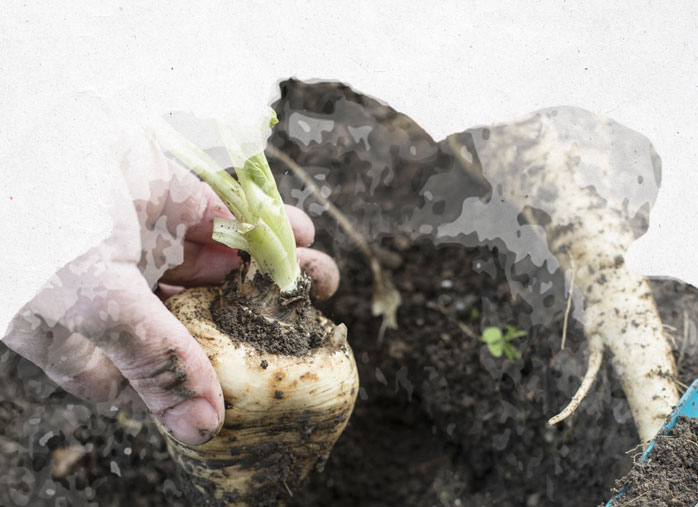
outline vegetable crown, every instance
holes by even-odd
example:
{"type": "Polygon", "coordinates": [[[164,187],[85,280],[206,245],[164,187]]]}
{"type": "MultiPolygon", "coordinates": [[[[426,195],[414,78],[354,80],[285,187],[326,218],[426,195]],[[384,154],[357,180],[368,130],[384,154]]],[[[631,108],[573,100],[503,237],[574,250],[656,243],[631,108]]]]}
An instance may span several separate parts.
{"type": "MultiPolygon", "coordinates": [[[[160,146],[186,167],[194,172],[207,182],[235,216],[236,220],[214,218],[213,239],[230,247],[248,252],[254,261],[258,270],[269,275],[284,292],[295,289],[300,272],[296,256],[295,241],[292,229],[268,162],[261,147],[258,153],[246,158],[241,157],[241,150],[235,137],[235,129],[230,125],[217,123],[219,134],[232,162],[244,160],[240,167],[234,167],[237,180],[203,150],[186,138],[162,119],[151,131],[160,146]]],[[[271,109],[271,117],[268,123],[269,129],[278,122],[275,112],[271,109]]]]}

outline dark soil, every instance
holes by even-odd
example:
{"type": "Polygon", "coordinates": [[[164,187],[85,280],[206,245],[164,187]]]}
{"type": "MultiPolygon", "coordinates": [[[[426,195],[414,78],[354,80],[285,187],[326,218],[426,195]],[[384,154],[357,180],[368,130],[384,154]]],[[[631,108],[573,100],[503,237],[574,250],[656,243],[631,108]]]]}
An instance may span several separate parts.
{"type": "Polygon", "coordinates": [[[649,507],[661,505],[683,507],[694,507],[698,501],[698,420],[681,417],[669,435],[657,437],[655,445],[646,461],[635,465],[625,477],[617,482],[620,489],[627,484],[625,494],[613,503],[619,507],[630,505],[641,507],[649,507]]]}
{"type": "Polygon", "coordinates": [[[164,506],[185,507],[179,488],[175,482],[175,467],[167,452],[164,441],[142,406],[134,407],[133,411],[118,411],[107,406],[95,407],[72,396],[56,386],[36,367],[0,345],[0,466],[2,486],[0,490],[0,506],[63,507],[129,506],[140,507],[164,506]]]}
{"type": "MultiPolygon", "coordinates": [[[[464,335],[459,322],[479,333],[485,325],[516,324],[516,304],[500,291],[501,274],[494,279],[473,276],[473,265],[478,262],[496,262],[490,253],[453,246],[439,248],[422,241],[400,253],[403,260],[393,277],[404,298],[398,317],[401,328],[387,333],[383,345],[377,345],[378,319],[362,324],[353,319],[367,311],[371,285],[358,261],[347,277],[364,288],[344,287],[333,303],[335,319],[352,322],[350,337],[359,365],[362,386],[351,424],[334,449],[324,475],[316,475],[300,505],[503,505],[586,505],[606,495],[612,481],[595,471],[602,466],[613,474],[637,438],[619,390],[609,370],[605,372],[601,389],[575,418],[573,427],[546,428],[547,417],[565,404],[579,377],[562,380],[552,357],[559,344],[560,327],[529,329],[529,337],[516,344],[524,357],[515,363],[492,358],[483,344],[464,335]],[[627,417],[621,425],[615,420],[614,409],[627,417]],[[482,295],[482,299],[469,304],[471,291],[482,295]]],[[[580,353],[581,334],[575,329],[575,356],[580,353]]]]}
{"type": "MultiPolygon", "coordinates": [[[[585,343],[579,323],[571,321],[565,352],[559,349],[566,298],[563,274],[539,269],[526,258],[517,260],[504,244],[466,236],[450,243],[437,243],[432,234],[434,225],[458,217],[465,196],[486,196],[490,187],[474,172],[463,168],[444,143],[437,143],[407,116],[337,83],[306,84],[290,80],[281,84],[281,97],[275,105],[280,121],[270,142],[300,163],[325,193],[367,239],[402,296],[397,329],[388,330],[379,344],[380,317],[371,316],[372,274],[355,245],[287,168],[270,158],[285,200],[306,210],[316,222],[316,247],[336,257],[343,278],[337,296],[318,306],[333,321],[346,323],[360,374],[361,386],[355,411],[322,472],[313,473],[303,491],[295,491],[290,504],[297,506],[517,506],[589,506],[610,498],[615,479],[630,471],[638,438],[621,387],[607,360],[585,401],[571,420],[549,429],[545,421],[564,407],[576,390],[586,367],[585,343]],[[493,358],[478,337],[484,328],[510,324],[528,333],[513,342],[523,356],[517,361],[493,358]],[[433,199],[427,200],[422,189],[432,188],[433,199]]],[[[37,368],[5,349],[0,360],[0,506],[137,506],[186,505],[175,481],[175,467],[166,454],[163,441],[141,407],[119,412],[82,403],[53,385],[37,368]],[[58,449],[77,449],[83,454],[62,479],[51,479],[58,449]]],[[[675,341],[681,382],[688,384],[698,375],[698,290],[676,281],[653,281],[652,286],[664,323],[675,341]]],[[[457,138],[470,151],[468,133],[457,138]]],[[[65,451],[57,454],[66,464],[65,451]]]]}
{"type": "Polygon", "coordinates": [[[279,289],[268,275],[263,275],[257,272],[252,280],[244,282],[248,265],[229,274],[220,291],[220,296],[213,303],[211,309],[213,320],[222,332],[226,333],[233,339],[253,345],[257,350],[273,354],[303,356],[311,349],[320,346],[326,333],[326,327],[319,312],[313,307],[310,298],[310,283],[307,278],[303,278],[297,289],[290,294],[281,294],[279,289]]]}

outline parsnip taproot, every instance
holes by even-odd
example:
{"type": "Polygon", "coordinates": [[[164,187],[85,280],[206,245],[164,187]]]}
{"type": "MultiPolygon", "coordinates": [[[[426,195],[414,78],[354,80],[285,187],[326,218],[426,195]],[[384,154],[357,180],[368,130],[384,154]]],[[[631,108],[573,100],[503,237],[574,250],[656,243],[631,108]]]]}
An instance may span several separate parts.
{"type": "Polygon", "coordinates": [[[213,320],[210,309],[219,293],[216,288],[193,288],[174,296],[167,301],[167,306],[184,324],[208,355],[221,382],[226,409],[224,425],[219,435],[202,446],[192,447],[180,443],[165,430],[170,453],[186,476],[185,481],[190,484],[189,497],[198,505],[275,505],[294,491],[316,464],[321,466],[346,425],[353,408],[358,390],[358,376],[352,352],[346,341],[346,328],[323,319],[327,332],[322,344],[302,356],[264,353],[247,343],[231,340],[230,336],[220,331],[213,320]]]}
{"type": "MultiPolygon", "coordinates": [[[[611,120],[577,108],[559,107],[539,111],[516,122],[469,130],[482,172],[492,189],[488,202],[473,198],[465,199],[460,219],[439,227],[439,236],[455,236],[461,233],[477,232],[481,239],[501,238],[521,259],[535,247],[523,239],[542,235],[550,250],[549,254],[532,256],[550,268],[557,264],[567,272],[574,269],[573,283],[580,290],[583,312],[577,307],[589,345],[589,370],[581,389],[588,388],[600,363],[604,348],[609,351],[629,403],[640,438],[645,442],[654,436],[678,400],[674,360],[648,282],[628,269],[624,256],[636,237],[631,222],[638,212],[648,211],[654,200],[659,183],[659,160],[650,143],[645,137],[611,120]],[[521,222],[521,216],[528,218],[536,234],[531,234],[521,222]],[[542,220],[535,220],[533,209],[542,220]]],[[[575,397],[578,402],[585,392],[581,392],[575,397]]]]}

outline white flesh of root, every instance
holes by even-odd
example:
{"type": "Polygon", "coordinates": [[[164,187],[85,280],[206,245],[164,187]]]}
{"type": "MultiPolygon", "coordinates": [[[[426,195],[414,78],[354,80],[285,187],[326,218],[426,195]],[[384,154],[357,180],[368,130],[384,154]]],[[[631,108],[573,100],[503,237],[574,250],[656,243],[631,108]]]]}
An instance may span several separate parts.
{"type": "MultiPolygon", "coordinates": [[[[604,345],[612,354],[612,362],[618,373],[642,441],[652,440],[679,399],[675,383],[676,371],[670,345],[664,334],[662,323],[648,283],[645,279],[629,272],[623,260],[624,252],[634,239],[630,226],[621,219],[620,214],[602,210],[584,210],[585,226],[566,232],[561,230],[548,232],[553,253],[560,253],[558,259],[564,262],[565,255],[577,260],[576,283],[585,296],[584,332],[587,337],[601,336],[604,345]],[[604,230],[616,232],[614,234],[598,234],[604,230]]],[[[595,354],[594,347],[590,346],[591,356],[595,354]]]]}
{"type": "MultiPolygon", "coordinates": [[[[640,438],[644,441],[652,440],[678,400],[674,360],[648,283],[644,278],[630,273],[623,258],[635,238],[622,204],[606,195],[601,198],[594,187],[607,185],[612,176],[608,172],[621,170],[608,160],[618,125],[581,110],[573,110],[580,122],[556,124],[557,112],[544,111],[519,123],[492,128],[488,133],[488,141],[483,141],[482,131],[472,133],[485,175],[495,189],[492,199],[505,200],[521,208],[528,206],[546,211],[551,221],[544,227],[550,249],[564,270],[575,268],[574,283],[584,295],[584,331],[590,342],[590,370],[570,407],[563,412],[566,416],[572,413],[590,386],[601,361],[600,348],[592,337],[599,337],[609,351],[631,409],[640,438]],[[580,186],[575,181],[575,171],[579,171],[580,162],[593,166],[602,176],[595,186],[580,186]],[[575,134],[584,121],[589,126],[588,137],[597,139],[610,131],[607,147],[588,147],[575,134]]],[[[563,419],[555,417],[553,423],[563,419]]]]}
{"type": "Polygon", "coordinates": [[[207,354],[221,383],[226,407],[224,424],[220,434],[201,446],[190,447],[176,440],[164,429],[160,428],[167,440],[168,450],[181,469],[189,476],[195,499],[198,495],[208,505],[256,505],[266,500],[264,494],[283,492],[281,497],[290,495],[316,464],[321,468],[332,447],[346,425],[353,408],[358,390],[358,374],[352,352],[346,340],[346,326],[330,326],[331,335],[325,338],[323,345],[300,357],[261,353],[248,344],[233,342],[227,335],[220,332],[212,320],[209,308],[217,293],[215,288],[196,288],[187,290],[169,299],[166,306],[185,325],[207,354]]]}

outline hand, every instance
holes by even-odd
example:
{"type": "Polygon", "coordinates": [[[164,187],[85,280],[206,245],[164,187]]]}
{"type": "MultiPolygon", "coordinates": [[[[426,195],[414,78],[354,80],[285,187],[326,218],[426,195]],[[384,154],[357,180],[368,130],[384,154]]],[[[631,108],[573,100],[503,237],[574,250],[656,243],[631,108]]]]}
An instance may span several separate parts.
{"type": "MultiPolygon", "coordinates": [[[[230,213],[210,187],[164,157],[158,148],[148,140],[131,141],[121,164],[130,195],[113,209],[114,231],[109,238],[59,270],[35,298],[22,309],[14,319],[4,340],[8,346],[43,369],[51,379],[68,391],[86,400],[119,404],[128,399],[131,388],[139,395],[154,415],[181,441],[194,445],[207,441],[220,430],[224,417],[223,398],[219,382],[207,357],[182,324],[172,316],[152,290],[159,281],[183,287],[218,283],[241,262],[235,252],[211,239],[213,217],[233,218],[230,213]]],[[[337,288],[338,268],[326,254],[306,248],[313,241],[314,229],[310,218],[297,208],[287,207],[296,240],[301,267],[311,276],[316,296],[321,299],[331,296],[337,288]]]]}

